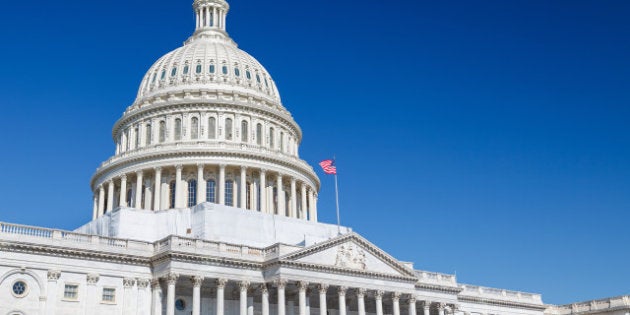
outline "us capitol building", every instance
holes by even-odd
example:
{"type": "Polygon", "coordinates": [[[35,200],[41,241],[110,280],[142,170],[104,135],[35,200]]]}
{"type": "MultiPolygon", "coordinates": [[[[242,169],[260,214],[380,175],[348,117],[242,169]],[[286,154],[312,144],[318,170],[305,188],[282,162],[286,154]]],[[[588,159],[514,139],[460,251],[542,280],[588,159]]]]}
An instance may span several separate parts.
{"type": "Polygon", "coordinates": [[[92,221],[72,232],[0,222],[0,315],[104,314],[281,315],[549,315],[591,314],[630,315],[630,296],[624,296],[559,306],[544,304],[540,295],[459,283],[454,275],[414,269],[413,263],[399,261],[348,228],[318,222],[317,200],[320,182],[312,167],[298,157],[303,132],[282,103],[279,92],[268,71],[253,57],[238,48],[226,31],[226,16],[230,7],[225,0],[195,0],[196,30],[183,46],[159,58],[143,77],[136,99],[112,128],[117,152],[99,166],[90,183],[94,193],[92,221]]]}

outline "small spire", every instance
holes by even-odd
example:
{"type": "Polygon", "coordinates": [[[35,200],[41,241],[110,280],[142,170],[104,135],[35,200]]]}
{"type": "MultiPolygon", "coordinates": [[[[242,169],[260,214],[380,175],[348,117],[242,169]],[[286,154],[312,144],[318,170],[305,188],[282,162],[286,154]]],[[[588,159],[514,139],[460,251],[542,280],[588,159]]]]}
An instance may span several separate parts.
{"type": "Polygon", "coordinates": [[[195,32],[206,31],[217,31],[226,33],[226,17],[229,10],[229,4],[224,0],[194,0],[193,7],[196,17],[196,28],[195,32]]]}

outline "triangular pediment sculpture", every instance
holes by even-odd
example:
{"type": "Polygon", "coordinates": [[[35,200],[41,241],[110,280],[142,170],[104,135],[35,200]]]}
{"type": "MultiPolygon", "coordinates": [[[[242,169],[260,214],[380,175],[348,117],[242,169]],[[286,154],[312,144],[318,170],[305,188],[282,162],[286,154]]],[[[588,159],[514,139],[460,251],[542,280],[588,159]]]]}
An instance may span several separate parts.
{"type": "Polygon", "coordinates": [[[360,236],[355,233],[350,233],[303,249],[285,256],[281,260],[287,262],[291,262],[323,267],[359,272],[373,273],[398,277],[414,278],[415,274],[412,270],[360,236]]]}

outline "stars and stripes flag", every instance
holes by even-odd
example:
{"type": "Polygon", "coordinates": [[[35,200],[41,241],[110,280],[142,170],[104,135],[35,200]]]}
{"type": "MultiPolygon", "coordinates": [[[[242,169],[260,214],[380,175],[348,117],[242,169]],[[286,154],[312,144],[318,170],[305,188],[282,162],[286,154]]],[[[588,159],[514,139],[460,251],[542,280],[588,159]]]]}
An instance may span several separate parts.
{"type": "Polygon", "coordinates": [[[331,174],[335,175],[337,174],[337,170],[335,165],[334,164],[334,160],[328,159],[321,161],[319,164],[322,168],[325,173],[327,174],[331,174]]]}

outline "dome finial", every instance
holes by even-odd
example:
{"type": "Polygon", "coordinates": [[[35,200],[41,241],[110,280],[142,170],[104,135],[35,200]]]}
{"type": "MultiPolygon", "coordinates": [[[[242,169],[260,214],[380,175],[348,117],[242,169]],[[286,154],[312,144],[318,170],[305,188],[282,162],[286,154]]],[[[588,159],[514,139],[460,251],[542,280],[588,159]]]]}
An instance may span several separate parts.
{"type": "Polygon", "coordinates": [[[229,4],[224,0],[194,0],[193,7],[196,17],[196,32],[210,30],[219,31],[225,33],[226,31],[226,17],[229,10],[229,4]]]}

